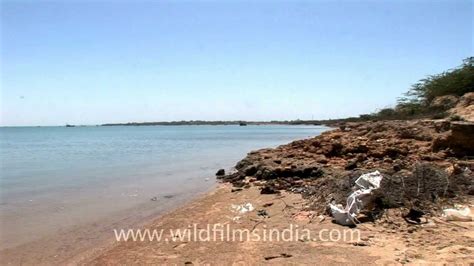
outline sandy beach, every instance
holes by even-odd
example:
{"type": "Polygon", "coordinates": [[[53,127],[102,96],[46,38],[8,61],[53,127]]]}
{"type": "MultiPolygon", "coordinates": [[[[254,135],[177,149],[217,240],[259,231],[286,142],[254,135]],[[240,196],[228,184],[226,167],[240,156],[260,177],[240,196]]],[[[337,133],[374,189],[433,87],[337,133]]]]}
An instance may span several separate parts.
{"type": "Polygon", "coordinates": [[[386,264],[398,264],[403,262],[418,263],[438,263],[442,261],[446,263],[468,264],[474,260],[472,245],[474,241],[474,222],[459,222],[443,223],[438,220],[434,223],[412,228],[401,220],[372,223],[365,223],[357,228],[360,232],[360,240],[352,240],[328,241],[325,233],[334,230],[342,233],[348,228],[332,223],[329,217],[322,218],[318,213],[304,211],[306,201],[296,194],[286,193],[279,195],[261,195],[256,187],[231,193],[232,187],[227,184],[221,184],[214,191],[195,201],[167,214],[144,227],[151,229],[164,229],[164,237],[171,237],[166,231],[185,227],[197,223],[199,228],[204,228],[208,224],[228,225],[234,229],[258,230],[264,228],[275,228],[283,230],[290,224],[308,229],[314,233],[323,231],[322,239],[316,240],[300,238],[294,241],[274,241],[270,242],[246,241],[211,241],[207,242],[185,241],[155,242],[145,241],[117,242],[94,256],[76,261],[90,265],[139,264],[194,264],[199,265],[216,263],[246,265],[269,263],[278,264],[313,264],[317,263],[332,264],[365,264],[369,263],[386,264]],[[237,220],[233,219],[236,215],[231,206],[250,202],[257,209],[243,215],[237,220]],[[257,210],[266,210],[268,216],[264,217],[257,215],[257,210]]]}

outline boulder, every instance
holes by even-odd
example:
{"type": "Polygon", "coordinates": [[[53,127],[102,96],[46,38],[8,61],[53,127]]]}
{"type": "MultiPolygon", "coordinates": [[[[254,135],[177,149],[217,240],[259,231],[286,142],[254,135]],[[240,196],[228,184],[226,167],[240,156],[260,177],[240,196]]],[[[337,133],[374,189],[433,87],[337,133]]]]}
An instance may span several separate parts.
{"type": "Polygon", "coordinates": [[[434,121],[434,125],[436,132],[440,133],[445,132],[449,130],[450,130],[450,122],[445,120],[434,121]]]}
{"type": "Polygon", "coordinates": [[[453,116],[457,116],[464,120],[473,122],[474,120],[474,92],[470,92],[463,95],[460,99],[456,106],[449,110],[449,113],[453,116]]]}
{"type": "Polygon", "coordinates": [[[466,155],[474,155],[474,122],[451,122],[451,138],[454,146],[455,146],[459,149],[463,150],[467,153],[466,155]]]}
{"type": "Polygon", "coordinates": [[[353,159],[349,161],[348,161],[346,165],[345,166],[345,170],[352,170],[356,168],[357,168],[357,161],[358,163],[357,159],[353,159]]]}
{"type": "Polygon", "coordinates": [[[280,192],[273,187],[269,185],[266,185],[268,186],[264,186],[261,190],[260,193],[263,194],[279,194],[280,192]]]}
{"type": "Polygon", "coordinates": [[[247,167],[243,168],[242,172],[247,176],[253,176],[256,172],[257,174],[258,169],[257,166],[253,165],[248,165],[247,167]]]}
{"type": "Polygon", "coordinates": [[[434,139],[432,146],[433,151],[438,151],[444,149],[450,149],[452,153],[456,156],[460,157],[465,156],[474,156],[474,122],[452,122],[450,126],[451,130],[441,135],[434,139]]]}
{"type": "Polygon", "coordinates": [[[326,148],[323,152],[325,156],[329,157],[333,157],[338,156],[340,155],[343,149],[343,145],[339,142],[334,142],[325,147],[326,148]]]}

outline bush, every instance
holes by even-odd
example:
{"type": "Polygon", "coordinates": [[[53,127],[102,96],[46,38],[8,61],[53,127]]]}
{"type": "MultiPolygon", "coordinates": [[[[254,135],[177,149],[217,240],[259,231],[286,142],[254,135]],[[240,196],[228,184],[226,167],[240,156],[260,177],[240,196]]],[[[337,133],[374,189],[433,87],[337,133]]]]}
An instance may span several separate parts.
{"type": "Polygon", "coordinates": [[[408,102],[415,103],[420,103],[427,106],[437,97],[447,95],[454,95],[461,96],[466,93],[474,91],[474,57],[469,57],[464,60],[462,65],[456,68],[444,72],[440,74],[432,75],[424,79],[413,85],[411,89],[405,94],[406,97],[401,99],[400,103],[404,103],[408,102]]]}
{"type": "MultiPolygon", "coordinates": [[[[388,108],[383,109],[376,113],[371,115],[375,119],[407,119],[424,118],[429,117],[435,119],[445,118],[447,115],[446,111],[451,107],[446,104],[440,106],[432,105],[433,100],[437,97],[449,95],[457,96],[461,96],[466,93],[474,91],[474,57],[470,57],[462,61],[462,65],[454,69],[435,75],[428,76],[427,78],[421,80],[412,86],[410,90],[403,97],[399,99],[397,105],[394,109],[388,108]]],[[[361,119],[368,118],[361,116],[361,119]]]]}
{"type": "Polygon", "coordinates": [[[450,116],[449,119],[451,121],[465,121],[461,116],[457,115],[452,115],[454,116],[450,116]]]}
{"type": "Polygon", "coordinates": [[[447,113],[445,112],[438,112],[440,113],[436,113],[431,116],[432,119],[442,119],[446,117],[447,115],[447,113]]]}

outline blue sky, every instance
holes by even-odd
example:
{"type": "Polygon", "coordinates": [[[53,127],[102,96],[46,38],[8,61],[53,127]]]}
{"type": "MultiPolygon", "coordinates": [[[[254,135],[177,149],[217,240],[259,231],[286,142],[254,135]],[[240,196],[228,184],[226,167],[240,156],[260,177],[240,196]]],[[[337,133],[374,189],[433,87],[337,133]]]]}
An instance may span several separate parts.
{"type": "Polygon", "coordinates": [[[95,124],[115,122],[189,120],[197,119],[220,120],[325,119],[358,115],[393,105],[398,97],[420,78],[460,65],[463,58],[473,55],[473,6],[471,1],[218,1],[85,1],[2,1],[1,94],[2,115],[0,125],[38,125],[95,124]]]}

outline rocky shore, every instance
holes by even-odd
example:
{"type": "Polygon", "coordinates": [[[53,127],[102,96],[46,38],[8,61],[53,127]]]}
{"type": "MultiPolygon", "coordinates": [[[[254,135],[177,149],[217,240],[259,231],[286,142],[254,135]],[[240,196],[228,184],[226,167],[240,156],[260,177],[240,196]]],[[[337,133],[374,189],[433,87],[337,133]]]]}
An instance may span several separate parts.
{"type": "Polygon", "coordinates": [[[401,207],[438,215],[442,207],[464,202],[467,197],[474,195],[473,177],[474,165],[474,123],[470,122],[439,120],[416,120],[414,121],[391,121],[344,123],[337,128],[310,139],[296,141],[273,149],[264,149],[252,152],[235,166],[235,172],[218,178],[238,188],[259,187],[262,194],[279,193],[283,190],[302,194],[309,202],[309,209],[324,213],[329,202],[334,201],[343,203],[352,190],[355,179],[364,173],[377,170],[385,176],[380,187],[375,196],[370,214],[376,216],[388,209],[401,207]]]}

